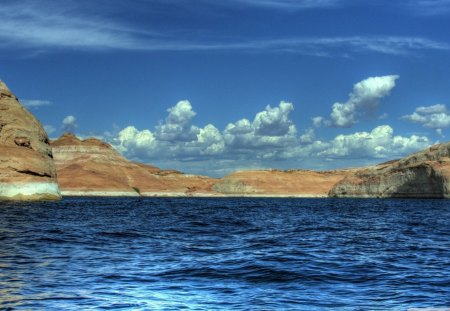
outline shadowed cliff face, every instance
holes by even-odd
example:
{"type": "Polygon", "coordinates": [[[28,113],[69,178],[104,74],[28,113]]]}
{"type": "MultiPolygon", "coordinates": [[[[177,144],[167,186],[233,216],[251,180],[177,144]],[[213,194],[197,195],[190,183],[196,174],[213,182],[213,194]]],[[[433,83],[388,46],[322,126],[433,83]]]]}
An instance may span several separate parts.
{"type": "Polygon", "coordinates": [[[4,83],[0,81],[0,198],[5,199],[55,199],[60,198],[59,190],[56,181],[56,173],[51,148],[48,141],[48,137],[43,127],[30,112],[23,107],[4,83]]]}
{"type": "Polygon", "coordinates": [[[162,170],[153,166],[129,161],[122,156],[108,144],[94,138],[82,140],[71,134],[65,134],[57,140],[51,142],[58,174],[58,178],[63,194],[90,195],[125,195],[129,196],[148,195],[182,195],[207,194],[212,192],[211,188],[217,179],[202,176],[186,175],[180,172],[171,170],[162,170]]]}
{"type": "Polygon", "coordinates": [[[433,146],[427,149],[414,154],[397,161],[393,161],[373,167],[362,169],[353,176],[349,176],[334,186],[329,195],[333,197],[406,197],[429,198],[450,198],[450,143],[433,146]]]}

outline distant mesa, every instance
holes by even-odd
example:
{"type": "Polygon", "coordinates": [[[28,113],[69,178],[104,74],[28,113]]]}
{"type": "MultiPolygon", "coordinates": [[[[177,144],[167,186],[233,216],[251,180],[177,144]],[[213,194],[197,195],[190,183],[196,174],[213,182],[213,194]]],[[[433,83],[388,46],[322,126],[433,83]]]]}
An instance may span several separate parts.
{"type": "Polygon", "coordinates": [[[56,179],[56,170],[54,165],[52,153],[47,134],[38,120],[25,108],[20,104],[17,98],[1,80],[0,83],[0,199],[17,200],[32,200],[55,199],[61,198],[60,192],[56,179]]]}
{"type": "Polygon", "coordinates": [[[209,196],[213,192],[212,187],[217,180],[209,177],[184,174],[174,170],[163,170],[150,165],[128,161],[108,144],[95,138],[82,140],[71,134],[65,134],[58,139],[51,142],[58,175],[58,179],[63,195],[96,196],[209,196]]]}

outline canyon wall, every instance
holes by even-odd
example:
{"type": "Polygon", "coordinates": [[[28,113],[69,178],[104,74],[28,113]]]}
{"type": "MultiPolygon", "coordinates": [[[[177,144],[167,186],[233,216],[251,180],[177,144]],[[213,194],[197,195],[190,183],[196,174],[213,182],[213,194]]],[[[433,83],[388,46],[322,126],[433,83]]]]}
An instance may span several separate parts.
{"type": "Polygon", "coordinates": [[[0,83],[0,199],[25,200],[58,199],[61,197],[58,185],[56,179],[56,170],[53,161],[52,151],[49,142],[47,134],[40,123],[28,110],[23,107],[15,96],[1,80],[0,83]]]}

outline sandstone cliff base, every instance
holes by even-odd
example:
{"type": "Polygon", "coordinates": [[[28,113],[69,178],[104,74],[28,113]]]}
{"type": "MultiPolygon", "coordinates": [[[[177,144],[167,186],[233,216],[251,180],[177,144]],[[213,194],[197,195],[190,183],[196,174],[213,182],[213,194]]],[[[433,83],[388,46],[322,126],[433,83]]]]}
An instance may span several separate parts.
{"type": "Polygon", "coordinates": [[[29,111],[25,109],[2,81],[0,81],[0,199],[24,200],[57,199],[61,197],[56,179],[56,170],[53,161],[51,148],[49,145],[48,137],[43,127],[29,111]]]}

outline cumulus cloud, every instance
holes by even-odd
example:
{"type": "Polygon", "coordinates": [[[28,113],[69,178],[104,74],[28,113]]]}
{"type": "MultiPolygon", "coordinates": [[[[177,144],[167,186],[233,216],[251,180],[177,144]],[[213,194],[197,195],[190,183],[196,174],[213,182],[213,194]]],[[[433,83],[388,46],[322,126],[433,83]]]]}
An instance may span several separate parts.
{"type": "Polygon", "coordinates": [[[442,129],[450,126],[450,112],[445,105],[437,104],[438,105],[427,106],[423,106],[416,108],[414,112],[411,114],[403,116],[402,119],[419,124],[426,128],[436,129],[438,135],[442,135],[442,129]]]}
{"type": "Polygon", "coordinates": [[[256,114],[252,122],[247,119],[242,119],[234,123],[229,123],[223,132],[223,136],[228,150],[233,150],[233,152],[245,152],[250,149],[254,151],[254,149],[266,149],[271,148],[272,152],[276,152],[277,149],[285,147],[290,144],[297,144],[298,140],[296,136],[297,130],[293,122],[289,119],[289,115],[293,110],[293,104],[282,101],[278,107],[267,106],[265,110],[256,114]]]}
{"type": "Polygon", "coordinates": [[[257,135],[274,136],[282,136],[289,132],[289,129],[292,124],[288,117],[290,112],[294,110],[293,103],[281,102],[279,107],[270,108],[272,107],[270,105],[266,107],[265,111],[260,112],[256,114],[253,124],[254,124],[255,132],[257,135]]]}
{"type": "Polygon", "coordinates": [[[324,118],[320,116],[315,116],[317,117],[313,117],[312,120],[314,127],[318,128],[321,127],[324,121],[324,118]]]}
{"type": "Polygon", "coordinates": [[[282,149],[291,145],[296,146],[299,142],[297,135],[297,129],[288,116],[294,109],[292,103],[282,102],[276,107],[267,106],[265,110],[257,113],[252,121],[244,118],[233,123],[229,123],[222,132],[212,124],[201,127],[192,124],[192,120],[196,114],[189,102],[185,100],[168,109],[168,115],[164,122],[156,126],[154,131],[147,129],[139,130],[133,126],[129,126],[120,131],[116,137],[112,139],[113,146],[130,158],[158,159],[162,156],[184,160],[189,160],[216,155],[224,158],[245,157],[265,158],[270,154],[274,155],[282,149]]]}
{"type": "Polygon", "coordinates": [[[78,126],[76,122],[76,118],[74,116],[70,115],[68,116],[67,116],[63,119],[61,128],[63,132],[73,133],[76,129],[78,126]]]}
{"type": "Polygon", "coordinates": [[[330,158],[386,158],[399,157],[412,152],[425,148],[431,144],[430,140],[425,136],[421,136],[413,135],[409,137],[394,135],[394,131],[392,127],[388,125],[383,125],[375,128],[370,132],[358,132],[347,135],[339,135],[325,145],[323,150],[318,152],[316,156],[330,158]]]}
{"type": "MultiPolygon", "coordinates": [[[[369,131],[361,131],[345,135],[341,134],[327,140],[317,139],[316,129],[312,127],[299,132],[289,117],[294,108],[292,103],[282,102],[276,107],[267,106],[263,111],[256,113],[253,119],[244,118],[228,124],[222,131],[212,124],[201,127],[192,124],[192,119],[197,115],[188,101],[181,101],[166,111],[169,113],[164,122],[154,127],[154,130],[145,129],[140,130],[133,126],[129,126],[121,130],[111,141],[114,146],[128,158],[151,163],[168,168],[177,168],[185,171],[206,174],[221,175],[240,168],[314,168],[327,169],[339,166],[352,166],[374,164],[383,160],[401,157],[429,146],[432,142],[425,136],[415,135],[407,136],[395,135],[392,127],[388,125],[379,126],[369,131]]],[[[417,109],[423,113],[439,112],[443,109],[438,107],[431,108],[417,109]]],[[[362,91],[353,92],[362,98],[362,91]]]]}
{"type": "Polygon", "coordinates": [[[116,148],[123,153],[127,153],[127,155],[131,157],[135,157],[143,154],[147,154],[151,153],[156,144],[156,140],[152,132],[148,130],[144,130],[140,131],[133,126],[128,126],[119,132],[116,141],[116,148]]]}
{"type": "Polygon", "coordinates": [[[315,138],[315,132],[313,128],[308,128],[299,138],[299,142],[302,144],[310,144],[314,142],[315,138]]]}
{"type": "MultiPolygon", "coordinates": [[[[379,105],[381,99],[389,95],[391,91],[395,86],[395,81],[400,77],[397,75],[386,75],[388,76],[370,77],[355,84],[352,91],[349,95],[349,99],[345,102],[337,102],[333,104],[330,119],[326,121],[327,125],[335,127],[350,127],[358,122],[358,118],[370,116],[375,112],[379,105]]],[[[315,124],[320,124],[319,117],[315,117],[315,124]]]]}
{"type": "Polygon", "coordinates": [[[220,132],[214,125],[208,123],[204,128],[200,129],[197,138],[197,143],[200,147],[200,153],[204,155],[211,155],[218,154],[222,153],[225,149],[225,145],[222,134],[220,132]]]}
{"type": "Polygon", "coordinates": [[[192,119],[196,114],[193,110],[191,105],[189,101],[185,100],[178,102],[175,106],[168,109],[169,114],[167,118],[165,123],[158,125],[156,129],[155,135],[158,140],[167,141],[191,141],[195,140],[200,130],[199,128],[190,124],[192,119]]]}
{"type": "Polygon", "coordinates": [[[183,100],[167,110],[168,114],[165,120],[156,126],[154,132],[148,129],[140,130],[133,126],[129,126],[120,131],[117,136],[112,141],[113,145],[120,151],[130,158],[138,158],[156,159],[161,157],[184,160],[194,156],[201,157],[221,153],[225,147],[222,135],[218,129],[213,125],[209,124],[202,128],[192,125],[192,120],[196,114],[189,101],[183,100]]]}

